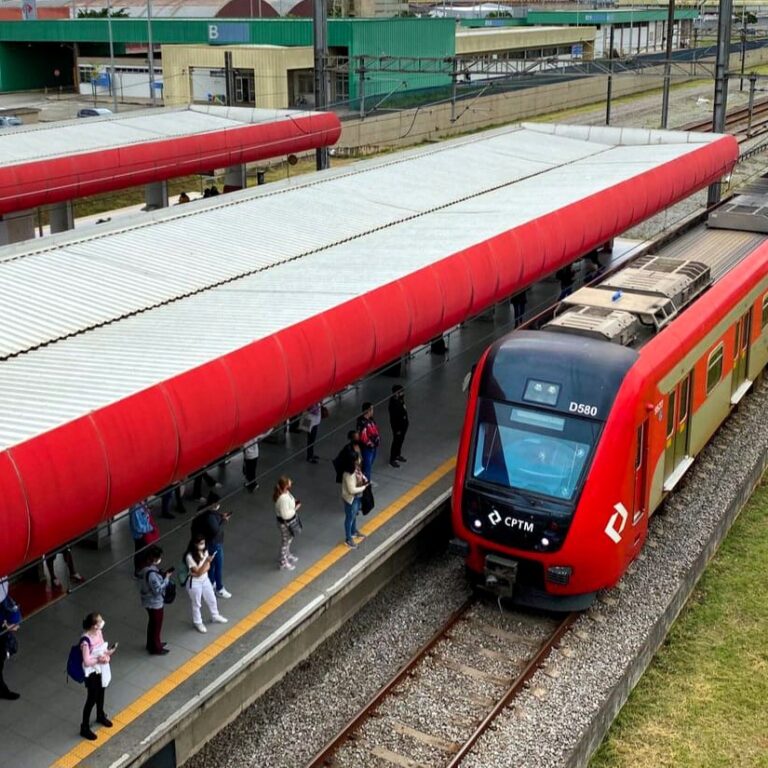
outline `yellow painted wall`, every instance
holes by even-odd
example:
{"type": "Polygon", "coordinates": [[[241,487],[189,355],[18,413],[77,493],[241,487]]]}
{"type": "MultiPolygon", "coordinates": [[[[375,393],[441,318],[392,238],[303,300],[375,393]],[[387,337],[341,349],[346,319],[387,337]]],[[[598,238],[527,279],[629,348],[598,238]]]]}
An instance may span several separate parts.
{"type": "Polygon", "coordinates": [[[188,104],[191,100],[191,88],[190,67],[223,68],[225,51],[232,51],[232,64],[235,69],[250,69],[254,71],[255,103],[256,108],[288,108],[288,70],[313,68],[313,53],[311,47],[244,46],[163,45],[162,50],[164,93],[164,102],[168,107],[188,104]]]}
{"type": "Polygon", "coordinates": [[[512,50],[516,51],[534,48],[550,47],[573,44],[584,44],[585,49],[594,43],[596,31],[595,27],[545,27],[515,28],[505,28],[458,31],[456,37],[456,54],[461,55],[512,50]]]}

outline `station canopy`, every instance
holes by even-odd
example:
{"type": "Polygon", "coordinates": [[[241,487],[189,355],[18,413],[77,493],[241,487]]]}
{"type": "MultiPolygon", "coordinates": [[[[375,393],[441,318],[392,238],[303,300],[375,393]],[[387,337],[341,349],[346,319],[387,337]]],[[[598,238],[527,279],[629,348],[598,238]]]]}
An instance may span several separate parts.
{"type": "Polygon", "coordinates": [[[123,188],[306,151],[334,144],[340,136],[340,122],[334,113],[197,105],[185,107],[144,110],[59,122],[43,123],[3,130],[0,162],[0,215],[123,188]]]}
{"type": "Polygon", "coordinates": [[[150,213],[86,236],[74,232],[0,250],[0,573],[12,571],[101,523],[138,500],[161,490],[313,403],[570,262],[660,210],[719,179],[733,167],[739,152],[734,138],[707,134],[538,124],[522,124],[150,213]]]}

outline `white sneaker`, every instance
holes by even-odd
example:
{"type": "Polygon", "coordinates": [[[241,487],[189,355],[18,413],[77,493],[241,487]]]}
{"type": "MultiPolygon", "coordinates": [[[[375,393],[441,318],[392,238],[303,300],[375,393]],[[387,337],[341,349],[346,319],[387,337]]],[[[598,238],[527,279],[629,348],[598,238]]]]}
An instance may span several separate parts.
{"type": "Polygon", "coordinates": [[[228,623],[228,619],[220,615],[219,615],[212,617],[211,621],[215,623],[228,623]]]}
{"type": "Polygon", "coordinates": [[[206,633],[208,631],[207,630],[206,626],[202,623],[195,623],[194,625],[198,632],[202,633],[206,633]]]}
{"type": "Polygon", "coordinates": [[[280,564],[280,569],[283,570],[291,570],[291,571],[295,570],[296,565],[295,567],[294,563],[293,563],[289,561],[280,564]]]}
{"type": "Polygon", "coordinates": [[[298,557],[292,554],[289,554],[288,557],[288,561],[294,563],[298,562],[298,557]]]}
{"type": "Polygon", "coordinates": [[[215,482],[214,487],[216,490],[223,488],[223,484],[220,482],[215,482]]]}
{"type": "Polygon", "coordinates": [[[232,597],[232,594],[225,589],[227,588],[222,588],[215,593],[220,597],[224,599],[228,599],[232,597]]]}

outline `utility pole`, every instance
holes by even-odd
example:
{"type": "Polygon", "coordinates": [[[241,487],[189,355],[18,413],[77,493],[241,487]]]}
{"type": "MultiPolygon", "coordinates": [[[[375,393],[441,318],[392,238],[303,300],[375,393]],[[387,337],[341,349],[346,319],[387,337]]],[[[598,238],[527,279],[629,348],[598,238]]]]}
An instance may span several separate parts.
{"type": "Polygon", "coordinates": [[[359,75],[359,114],[361,119],[365,118],[365,57],[361,56],[359,60],[359,67],[357,71],[359,75]]]}
{"type": "Polygon", "coordinates": [[[747,136],[749,136],[751,132],[752,122],[753,116],[754,100],[757,77],[753,72],[749,77],[749,90],[748,113],[747,136]]]}
{"type": "Polygon", "coordinates": [[[606,126],[610,126],[611,110],[612,88],[613,56],[614,42],[614,26],[612,23],[610,27],[609,48],[609,70],[611,74],[608,75],[607,86],[606,113],[605,122],[606,126]]]}
{"type": "Polygon", "coordinates": [[[154,62],[153,53],[152,20],[152,0],[147,0],[147,26],[148,48],[149,83],[151,104],[154,108],[156,104],[155,97],[154,62]]]}
{"type": "Polygon", "coordinates": [[[740,50],[741,54],[740,71],[739,90],[743,91],[744,84],[745,62],[746,48],[747,28],[746,19],[745,6],[743,3],[742,8],[742,25],[740,35],[740,44],[741,42],[740,50]]]}
{"type": "Polygon", "coordinates": [[[118,111],[116,84],[115,70],[113,34],[112,25],[112,5],[111,0],[109,0],[107,11],[107,20],[109,44],[110,64],[110,88],[112,92],[113,110],[116,114],[118,111]]]}
{"type": "MultiPolygon", "coordinates": [[[[327,38],[327,0],[314,0],[313,11],[314,51],[314,85],[315,109],[320,110],[327,109],[329,85],[326,64],[328,51],[327,38]]],[[[327,146],[316,149],[316,170],[323,170],[329,168],[329,154],[327,146]]]]}
{"type": "MultiPolygon", "coordinates": [[[[732,11],[732,0],[720,0],[719,11],[717,49],[713,114],[713,129],[715,133],[723,133],[725,129],[727,102],[727,95],[728,81],[727,74],[729,61],[732,11]]],[[[720,184],[718,180],[708,187],[708,206],[712,206],[718,203],[720,199],[720,184]]]]}
{"type": "Polygon", "coordinates": [[[225,96],[226,106],[232,106],[233,98],[233,76],[232,51],[225,51],[224,55],[225,59],[225,96]]]}
{"type": "Polygon", "coordinates": [[[668,125],[671,70],[671,64],[673,45],[674,17],[675,4],[674,0],[669,0],[667,23],[667,32],[665,52],[664,76],[662,102],[661,129],[667,129],[668,125]]]}

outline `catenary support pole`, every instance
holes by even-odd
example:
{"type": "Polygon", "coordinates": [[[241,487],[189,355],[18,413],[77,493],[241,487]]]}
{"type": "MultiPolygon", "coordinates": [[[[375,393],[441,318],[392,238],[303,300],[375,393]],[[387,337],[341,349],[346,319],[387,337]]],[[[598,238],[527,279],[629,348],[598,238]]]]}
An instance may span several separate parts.
{"type": "MultiPolygon", "coordinates": [[[[723,133],[725,128],[727,105],[727,97],[728,79],[727,74],[729,62],[732,8],[732,0],[720,0],[719,11],[718,33],[713,114],[713,129],[715,133],[723,133]]],[[[720,199],[720,184],[718,180],[708,187],[708,206],[712,206],[718,203],[720,199]]]]}
{"type": "Polygon", "coordinates": [[[611,112],[612,88],[613,80],[612,76],[613,68],[614,31],[614,25],[612,24],[610,28],[609,49],[609,73],[607,83],[606,106],[606,113],[605,122],[606,126],[610,126],[611,112]]]}
{"type": "Polygon", "coordinates": [[[668,125],[671,70],[671,64],[673,45],[674,19],[675,0],[669,0],[666,35],[665,58],[662,102],[661,129],[667,129],[668,125]]]}
{"type": "MultiPolygon", "coordinates": [[[[325,110],[328,106],[328,77],[326,67],[326,62],[328,53],[327,38],[327,0],[314,0],[313,11],[314,51],[314,74],[315,110],[325,110]]],[[[327,146],[316,149],[316,170],[323,170],[329,168],[329,154],[327,146]]]]}

